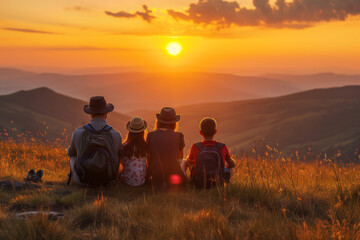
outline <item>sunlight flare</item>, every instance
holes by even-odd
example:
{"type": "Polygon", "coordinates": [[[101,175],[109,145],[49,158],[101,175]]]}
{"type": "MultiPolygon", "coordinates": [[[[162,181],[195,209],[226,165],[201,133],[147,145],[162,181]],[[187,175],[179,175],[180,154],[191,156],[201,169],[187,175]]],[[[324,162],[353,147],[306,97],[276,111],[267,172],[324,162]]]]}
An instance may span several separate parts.
{"type": "Polygon", "coordinates": [[[176,42],[171,42],[167,45],[166,49],[169,54],[173,56],[176,56],[180,54],[182,50],[182,47],[180,43],[176,42]]]}

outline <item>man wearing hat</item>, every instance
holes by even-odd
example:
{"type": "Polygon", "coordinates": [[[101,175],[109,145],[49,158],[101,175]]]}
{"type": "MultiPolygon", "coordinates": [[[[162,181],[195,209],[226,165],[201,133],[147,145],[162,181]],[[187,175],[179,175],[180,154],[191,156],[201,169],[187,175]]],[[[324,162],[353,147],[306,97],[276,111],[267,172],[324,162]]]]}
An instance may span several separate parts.
{"type": "Polygon", "coordinates": [[[112,146],[116,148],[111,150],[116,153],[117,159],[117,167],[119,160],[119,155],[122,149],[122,138],[120,133],[114,129],[107,125],[107,114],[113,111],[114,107],[112,103],[107,103],[103,96],[96,96],[90,98],[90,104],[84,106],[84,112],[91,115],[91,119],[89,123],[83,127],[80,127],[75,130],[72,136],[71,142],[69,147],[67,153],[70,157],[70,171],[69,182],[71,177],[73,178],[74,182],[78,184],[82,184],[81,180],[75,170],[75,165],[78,160],[78,155],[80,152],[80,150],[85,147],[80,145],[85,143],[82,138],[85,131],[87,131],[88,127],[90,131],[99,132],[103,131],[107,129],[111,136],[113,144],[112,146]]]}

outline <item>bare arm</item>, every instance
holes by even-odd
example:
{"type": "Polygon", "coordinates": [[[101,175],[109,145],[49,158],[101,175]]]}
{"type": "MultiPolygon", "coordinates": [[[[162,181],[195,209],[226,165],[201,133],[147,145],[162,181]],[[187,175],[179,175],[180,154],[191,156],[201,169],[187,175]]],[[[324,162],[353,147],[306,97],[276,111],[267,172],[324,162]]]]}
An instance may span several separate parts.
{"type": "Polygon", "coordinates": [[[229,169],[234,168],[236,164],[235,160],[232,158],[230,158],[226,160],[226,162],[228,166],[229,169]]]}
{"type": "Polygon", "coordinates": [[[71,156],[76,156],[77,154],[77,152],[75,146],[75,132],[74,132],[71,139],[70,146],[68,148],[67,152],[68,156],[73,157],[71,156]]]}

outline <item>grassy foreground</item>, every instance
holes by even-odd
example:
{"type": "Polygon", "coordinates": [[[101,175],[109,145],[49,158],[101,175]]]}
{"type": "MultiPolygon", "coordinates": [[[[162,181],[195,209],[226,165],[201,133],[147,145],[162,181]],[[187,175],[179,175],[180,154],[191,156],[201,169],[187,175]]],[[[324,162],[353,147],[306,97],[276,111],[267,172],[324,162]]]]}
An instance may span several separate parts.
{"type": "Polygon", "coordinates": [[[44,181],[40,188],[33,188],[20,191],[8,190],[0,190],[0,239],[177,239],[360,239],[360,165],[336,165],[328,159],[322,159],[309,163],[294,162],[289,159],[273,159],[267,156],[250,159],[245,157],[238,159],[232,182],[223,189],[216,189],[209,191],[199,191],[189,186],[185,192],[155,193],[148,187],[132,188],[122,185],[101,189],[85,189],[74,186],[65,186],[66,175],[68,171],[68,161],[63,147],[40,144],[33,142],[16,143],[9,141],[0,143],[0,180],[20,180],[26,176],[28,170],[32,168],[45,170],[44,181]],[[16,219],[14,214],[31,210],[56,211],[64,214],[64,218],[55,220],[43,215],[24,219],[16,219]]]}

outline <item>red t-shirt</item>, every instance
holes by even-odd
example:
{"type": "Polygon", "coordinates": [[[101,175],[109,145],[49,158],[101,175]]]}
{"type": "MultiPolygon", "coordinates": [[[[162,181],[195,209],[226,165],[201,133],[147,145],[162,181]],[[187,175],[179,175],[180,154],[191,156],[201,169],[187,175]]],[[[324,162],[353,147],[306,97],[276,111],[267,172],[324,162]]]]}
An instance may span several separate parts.
{"type": "MultiPolygon", "coordinates": [[[[198,150],[196,146],[194,145],[192,145],[188,159],[189,159],[189,162],[195,165],[198,155],[198,150]]],[[[224,166],[227,167],[226,159],[227,160],[229,160],[231,157],[228,149],[226,145],[224,145],[220,152],[221,152],[221,155],[224,162],[224,166]]],[[[215,141],[204,141],[201,143],[205,146],[215,146],[217,142],[215,141]]]]}

